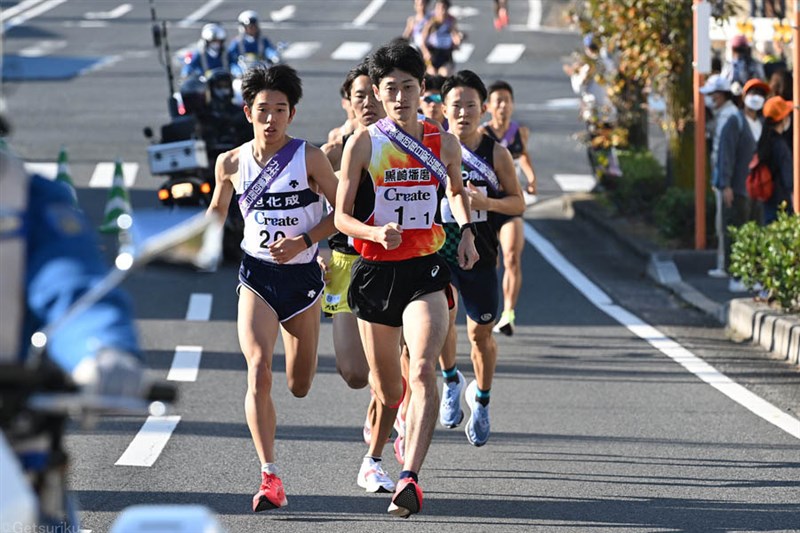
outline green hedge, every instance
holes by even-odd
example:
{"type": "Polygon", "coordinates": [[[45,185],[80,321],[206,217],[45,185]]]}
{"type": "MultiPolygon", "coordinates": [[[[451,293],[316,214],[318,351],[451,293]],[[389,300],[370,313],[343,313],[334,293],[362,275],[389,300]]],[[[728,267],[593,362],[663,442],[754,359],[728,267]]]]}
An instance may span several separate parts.
{"type": "MultiPolygon", "coordinates": [[[[671,187],[657,200],[653,214],[653,221],[659,232],[660,236],[668,240],[677,241],[678,245],[683,248],[693,247],[695,235],[695,196],[693,190],[687,190],[676,187],[671,187]]],[[[715,204],[713,195],[710,191],[706,196],[706,242],[711,243],[716,241],[714,221],[715,211],[715,204]]]]}
{"type": "Polygon", "coordinates": [[[767,293],[770,301],[776,302],[786,311],[800,311],[800,217],[780,212],[776,221],[766,226],[759,226],[754,222],[750,222],[738,228],[730,227],[732,242],[730,273],[741,280],[751,290],[756,284],[760,284],[767,293]]]}
{"type": "Polygon", "coordinates": [[[627,151],[619,150],[618,155],[622,175],[616,182],[614,188],[609,191],[609,197],[622,215],[640,215],[649,221],[653,221],[653,210],[656,203],[663,194],[666,187],[665,171],[650,151],[627,151]]]}

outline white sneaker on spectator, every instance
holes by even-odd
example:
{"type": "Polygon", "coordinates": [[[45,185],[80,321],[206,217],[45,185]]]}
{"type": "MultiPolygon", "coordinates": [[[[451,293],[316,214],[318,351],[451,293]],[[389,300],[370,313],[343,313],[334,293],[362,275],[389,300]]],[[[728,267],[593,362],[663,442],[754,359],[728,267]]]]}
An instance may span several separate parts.
{"type": "Polygon", "coordinates": [[[739,293],[748,292],[747,287],[739,280],[735,278],[729,278],[728,289],[730,292],[734,292],[739,293]]]}

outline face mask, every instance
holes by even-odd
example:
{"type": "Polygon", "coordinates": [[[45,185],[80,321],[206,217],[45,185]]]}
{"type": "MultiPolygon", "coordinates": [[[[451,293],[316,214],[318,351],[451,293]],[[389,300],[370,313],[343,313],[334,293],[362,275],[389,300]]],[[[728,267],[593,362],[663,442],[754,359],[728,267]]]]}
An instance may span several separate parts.
{"type": "Polygon", "coordinates": [[[704,98],[705,106],[713,110],[714,108],[715,110],[715,103],[713,99],[710,95],[705,95],[704,98]]]}
{"type": "Polygon", "coordinates": [[[765,97],[757,94],[750,94],[744,97],[744,103],[746,107],[754,111],[758,111],[762,109],[765,101],[765,97]]]}

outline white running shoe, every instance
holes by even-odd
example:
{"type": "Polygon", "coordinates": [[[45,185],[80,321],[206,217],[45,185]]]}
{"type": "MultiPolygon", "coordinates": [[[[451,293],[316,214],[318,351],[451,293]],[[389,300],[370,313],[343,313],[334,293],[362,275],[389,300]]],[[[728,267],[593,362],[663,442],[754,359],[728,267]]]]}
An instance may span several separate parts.
{"type": "Polygon", "coordinates": [[[373,493],[392,493],[395,489],[395,484],[384,470],[380,461],[375,461],[369,457],[365,457],[362,463],[357,480],[357,484],[368,492],[373,493]]]}

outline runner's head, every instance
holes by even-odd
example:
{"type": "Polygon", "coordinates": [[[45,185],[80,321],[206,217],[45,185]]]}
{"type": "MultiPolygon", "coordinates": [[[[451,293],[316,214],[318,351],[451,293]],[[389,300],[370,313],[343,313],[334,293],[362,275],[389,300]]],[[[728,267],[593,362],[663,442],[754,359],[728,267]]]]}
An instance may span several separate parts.
{"type": "Polygon", "coordinates": [[[287,100],[290,109],[293,113],[295,107],[302,97],[302,83],[296,71],[288,65],[276,65],[268,68],[264,65],[258,64],[247,70],[242,78],[242,95],[246,105],[251,107],[257,95],[264,91],[275,91],[283,93],[287,100]]]}
{"type": "Polygon", "coordinates": [[[445,116],[443,109],[443,102],[441,89],[445,79],[444,76],[425,74],[424,79],[424,89],[420,101],[420,111],[428,118],[443,124],[445,116]]]}
{"type": "Polygon", "coordinates": [[[443,21],[446,17],[451,6],[450,0],[436,0],[433,10],[433,17],[439,22],[443,21]]]}
{"type": "Polygon", "coordinates": [[[462,70],[445,80],[442,89],[442,95],[444,99],[445,114],[448,120],[450,130],[460,137],[471,134],[479,127],[481,118],[486,108],[484,103],[487,97],[487,89],[478,75],[469,70],[462,70]]]}
{"type": "Polygon", "coordinates": [[[514,108],[514,100],[512,87],[506,81],[498,80],[491,84],[488,89],[488,111],[494,118],[504,122],[511,119],[514,108]]]}
{"type": "Polygon", "coordinates": [[[296,111],[295,107],[302,96],[302,88],[300,79],[295,70],[286,65],[279,65],[268,68],[262,65],[256,65],[246,71],[242,83],[242,94],[245,101],[244,111],[247,118],[253,125],[254,133],[257,140],[269,142],[284,140],[288,124],[292,121],[296,111]]]}
{"type": "Polygon", "coordinates": [[[342,86],[343,91],[347,97],[354,115],[355,120],[362,126],[368,126],[385,116],[385,112],[382,105],[378,101],[372,88],[372,82],[369,76],[368,64],[366,60],[349,71],[342,86]]]}
{"type": "Polygon", "coordinates": [[[423,85],[423,78],[425,71],[425,65],[421,55],[418,51],[407,44],[394,43],[381,47],[370,56],[369,63],[369,72],[378,100],[382,103],[387,115],[394,120],[408,121],[415,120],[420,95],[423,85]]]}

